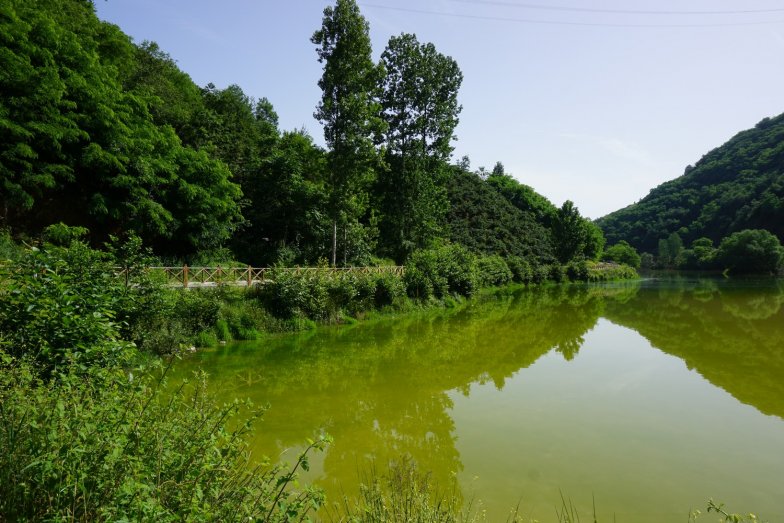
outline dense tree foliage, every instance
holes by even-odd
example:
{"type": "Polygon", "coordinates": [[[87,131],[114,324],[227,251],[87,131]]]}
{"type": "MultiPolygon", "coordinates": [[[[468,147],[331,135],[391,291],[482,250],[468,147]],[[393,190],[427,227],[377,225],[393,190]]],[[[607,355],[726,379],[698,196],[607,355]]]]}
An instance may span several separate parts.
{"type": "Polygon", "coordinates": [[[487,177],[486,181],[516,207],[522,211],[533,215],[536,221],[549,228],[556,222],[557,208],[546,198],[538,193],[532,188],[519,182],[506,172],[501,162],[497,162],[491,175],[487,177]]]}
{"type": "Polygon", "coordinates": [[[457,96],[463,77],[456,61],[408,33],[391,38],[378,63],[373,63],[368,25],[354,0],[340,0],[324,10],[322,25],[311,37],[324,71],[319,83],[323,93],[315,115],[324,126],[326,149],[322,149],[303,131],[282,131],[270,100],[248,96],[238,85],[200,87],[154,42],[135,43],[116,26],[97,20],[92,2],[81,0],[13,0],[0,6],[0,204],[0,226],[17,238],[34,238],[48,226],[60,222],[89,231],[88,244],[101,245],[113,235],[136,234],[161,258],[194,264],[236,261],[258,265],[312,265],[328,257],[334,265],[368,265],[376,256],[404,263],[414,252],[451,242],[465,246],[475,255],[503,256],[519,274],[548,274],[550,263],[597,259],[603,243],[601,232],[571,207],[568,213],[505,173],[500,161],[489,176],[469,172],[467,160],[451,166],[452,144],[461,107],[457,96]]]}
{"type": "Polygon", "coordinates": [[[597,220],[611,243],[624,239],[638,249],[652,253],[656,251],[659,240],[677,232],[687,244],[703,236],[717,243],[726,236],[745,229],[766,229],[784,241],[784,114],[773,118],[765,118],[752,129],[741,132],[723,145],[707,154],[693,166],[688,166],[682,176],[657,187],[639,202],[597,220]]]}
{"type": "Polygon", "coordinates": [[[603,252],[602,259],[607,261],[611,261],[628,265],[636,269],[640,268],[641,262],[641,257],[634,248],[625,241],[621,240],[620,242],[608,248],[603,252]]]}
{"type": "Polygon", "coordinates": [[[719,264],[724,268],[736,273],[774,273],[781,266],[784,250],[776,237],[767,230],[744,230],[732,234],[722,241],[717,251],[716,256],[719,264]]]}
{"type": "Polygon", "coordinates": [[[597,259],[601,253],[605,240],[597,226],[591,222],[581,217],[579,211],[571,201],[567,200],[557,211],[553,226],[554,246],[558,260],[562,263],[566,263],[574,259],[597,259]]]}
{"type": "Polygon", "coordinates": [[[323,124],[325,140],[330,150],[328,155],[329,177],[329,211],[333,221],[332,266],[336,265],[338,223],[346,227],[362,215],[367,205],[367,189],[378,163],[378,152],[375,146],[375,140],[383,130],[383,121],[380,117],[380,107],[376,95],[382,68],[372,61],[369,27],[354,0],[338,0],[334,7],[325,8],[322,26],[312,37],[312,42],[316,44],[319,62],[324,64],[323,74],[319,82],[323,94],[314,116],[323,124]]]}
{"type": "Polygon", "coordinates": [[[403,34],[392,37],[381,57],[381,63],[386,73],[382,85],[381,102],[383,111],[382,115],[387,124],[385,139],[388,168],[380,171],[377,187],[382,218],[381,227],[383,249],[396,259],[402,260],[416,248],[422,248],[443,233],[444,220],[448,207],[444,182],[448,172],[446,163],[452,152],[451,143],[461,108],[457,100],[457,94],[462,81],[462,73],[454,60],[437,52],[433,44],[420,44],[415,35],[403,34]]]}
{"type": "Polygon", "coordinates": [[[73,225],[85,225],[99,237],[131,229],[162,250],[183,250],[214,246],[229,238],[239,220],[239,187],[231,182],[227,166],[204,152],[184,146],[171,125],[157,125],[151,111],[158,99],[142,82],[134,80],[124,63],[143,55],[117,27],[98,21],[89,2],[36,0],[29,2],[11,1],[0,6],[0,37],[3,51],[0,55],[0,196],[3,202],[2,225],[17,230],[33,232],[62,219],[73,225]],[[122,81],[127,79],[130,89],[125,89],[122,81]]]}
{"type": "Polygon", "coordinates": [[[456,165],[452,170],[447,187],[451,206],[448,218],[451,230],[450,238],[453,242],[463,244],[474,252],[488,254],[498,254],[504,256],[515,256],[545,264],[556,261],[550,231],[534,220],[532,216],[522,212],[484,181],[480,176],[456,165]]]}

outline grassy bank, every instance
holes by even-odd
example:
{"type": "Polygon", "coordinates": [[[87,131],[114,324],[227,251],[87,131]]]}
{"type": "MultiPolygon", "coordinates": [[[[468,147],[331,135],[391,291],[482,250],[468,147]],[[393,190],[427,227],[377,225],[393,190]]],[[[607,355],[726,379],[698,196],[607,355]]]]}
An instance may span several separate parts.
{"type": "Polygon", "coordinates": [[[440,307],[450,307],[484,292],[494,292],[499,288],[573,282],[602,281],[637,278],[637,273],[628,266],[585,261],[566,265],[533,266],[521,259],[505,259],[496,256],[476,257],[458,246],[451,245],[414,254],[403,276],[388,273],[376,274],[316,272],[298,275],[283,271],[273,271],[269,282],[250,289],[226,287],[179,290],[167,290],[166,310],[160,313],[156,339],[139,340],[157,353],[169,352],[180,346],[210,346],[222,341],[258,339],[266,333],[306,330],[321,324],[343,324],[381,315],[399,314],[440,307]]]}

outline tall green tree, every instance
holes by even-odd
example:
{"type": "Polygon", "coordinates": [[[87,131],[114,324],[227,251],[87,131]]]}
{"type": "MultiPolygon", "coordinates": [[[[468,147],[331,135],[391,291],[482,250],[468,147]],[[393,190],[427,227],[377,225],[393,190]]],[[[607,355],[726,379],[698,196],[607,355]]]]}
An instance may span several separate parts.
{"type": "Polygon", "coordinates": [[[573,260],[590,259],[599,259],[605,240],[601,230],[592,222],[582,217],[578,209],[571,201],[567,200],[557,211],[552,231],[555,251],[558,259],[562,264],[573,260]]]}
{"type": "Polygon", "coordinates": [[[381,103],[387,128],[385,138],[388,166],[379,176],[379,188],[383,218],[382,233],[393,256],[401,261],[414,249],[423,247],[434,238],[441,235],[448,206],[444,179],[448,174],[447,162],[452,152],[452,142],[461,109],[457,97],[463,77],[458,65],[453,59],[438,52],[432,43],[421,44],[413,34],[402,34],[391,38],[381,57],[381,64],[386,72],[382,85],[381,103]]]}
{"type": "Polygon", "coordinates": [[[322,27],[314,33],[311,40],[317,47],[318,61],[323,64],[323,74],[318,84],[322,91],[322,97],[314,116],[323,124],[325,140],[329,148],[328,160],[329,182],[329,211],[333,221],[331,263],[336,266],[337,254],[337,223],[349,223],[362,214],[367,206],[367,188],[372,181],[379,157],[375,144],[384,129],[384,123],[380,116],[381,109],[376,96],[382,69],[372,61],[368,24],[354,0],[337,0],[336,5],[324,9],[322,27]]]}
{"type": "Polygon", "coordinates": [[[260,169],[255,172],[243,192],[249,203],[243,212],[249,223],[234,239],[233,248],[243,260],[255,265],[291,264],[298,263],[312,264],[329,253],[328,243],[331,221],[327,215],[325,190],[324,186],[326,157],[325,152],[314,144],[312,138],[303,132],[283,132],[269,157],[265,158],[260,169]]]}
{"type": "Polygon", "coordinates": [[[122,85],[134,68],[124,63],[137,57],[135,45],[117,27],[97,19],[92,3],[79,0],[13,0],[0,5],[0,199],[4,204],[2,222],[16,232],[36,233],[49,224],[61,221],[90,228],[95,242],[122,231],[133,231],[171,255],[220,244],[228,238],[241,217],[237,203],[241,191],[231,180],[226,165],[202,151],[184,147],[171,124],[159,125],[151,113],[153,92],[122,85]]]}

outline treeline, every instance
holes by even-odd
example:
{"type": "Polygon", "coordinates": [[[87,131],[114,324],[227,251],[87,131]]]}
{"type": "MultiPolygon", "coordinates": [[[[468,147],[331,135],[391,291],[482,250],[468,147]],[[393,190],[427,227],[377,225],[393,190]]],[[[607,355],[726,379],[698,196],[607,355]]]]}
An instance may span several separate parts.
{"type": "Polygon", "coordinates": [[[89,229],[91,245],[98,246],[113,236],[136,234],[162,258],[192,262],[237,260],[254,265],[311,265],[325,259],[332,265],[367,265],[387,259],[401,264],[417,250],[458,242],[475,254],[522,258],[533,267],[598,259],[605,241],[601,232],[568,201],[560,208],[505,173],[500,161],[491,172],[472,172],[467,158],[452,164],[452,143],[461,108],[457,98],[463,75],[455,61],[409,33],[391,38],[378,63],[372,60],[368,25],[353,0],[341,0],[324,11],[323,26],[312,35],[319,61],[323,64],[322,93],[315,115],[323,125],[327,149],[320,148],[306,132],[281,130],[271,102],[250,97],[239,87],[197,86],[156,43],[135,44],[118,27],[98,20],[90,0],[11,0],[0,7],[0,175],[0,226],[21,239],[38,236],[47,226],[60,222],[89,229]]]}
{"type": "Polygon", "coordinates": [[[776,236],[764,229],[748,229],[728,235],[716,247],[710,238],[705,237],[696,239],[687,248],[678,233],[673,233],[659,241],[656,257],[648,252],[642,255],[643,266],[647,268],[676,269],[707,271],[727,271],[734,274],[776,274],[781,270],[784,263],[784,249],[776,236]]]}
{"type": "MultiPolygon", "coordinates": [[[[725,144],[711,151],[693,166],[688,166],[682,176],[656,187],[641,201],[597,220],[609,242],[615,243],[623,239],[640,251],[657,254],[662,240],[667,241],[674,233],[687,246],[696,242],[695,249],[701,249],[710,243],[717,246],[726,238],[745,230],[765,230],[784,242],[784,114],[771,118],[765,118],[753,128],[739,133],[725,144]]],[[[673,253],[663,252],[664,264],[672,264],[673,253]]]]}

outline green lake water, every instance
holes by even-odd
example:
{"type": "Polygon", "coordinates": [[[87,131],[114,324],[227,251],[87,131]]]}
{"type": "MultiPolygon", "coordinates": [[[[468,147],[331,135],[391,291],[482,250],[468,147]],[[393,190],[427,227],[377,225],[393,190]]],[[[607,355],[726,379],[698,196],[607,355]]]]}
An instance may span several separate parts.
{"type": "MultiPolygon", "coordinates": [[[[195,354],[177,364],[174,373],[182,377],[201,367],[210,375],[210,386],[222,399],[245,398],[270,406],[252,444],[254,452],[293,462],[305,439],[323,430],[335,438],[324,454],[314,455],[308,479],[324,487],[330,500],[357,493],[358,476],[373,466],[382,471],[387,461],[409,456],[443,486],[456,479],[465,500],[472,500],[494,520],[505,521],[510,510],[517,505],[524,516],[552,522],[562,495],[574,504],[583,520],[591,520],[593,499],[599,521],[639,522],[686,521],[691,508],[704,510],[709,497],[726,503],[733,512],[754,512],[769,521],[784,521],[784,281],[688,279],[684,278],[589,286],[557,286],[523,290],[508,296],[474,301],[454,310],[443,310],[234,344],[195,354]]],[[[704,514],[699,520],[716,520],[704,514]]]]}

